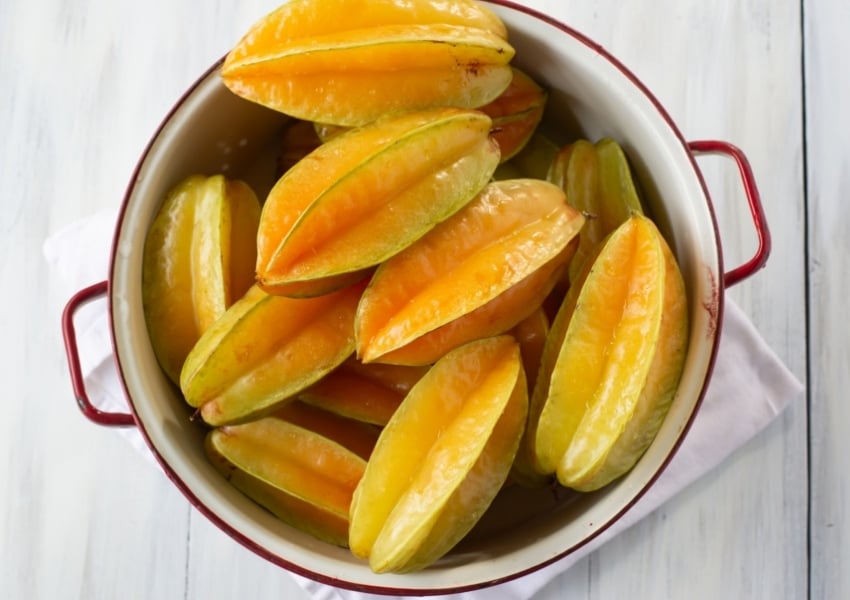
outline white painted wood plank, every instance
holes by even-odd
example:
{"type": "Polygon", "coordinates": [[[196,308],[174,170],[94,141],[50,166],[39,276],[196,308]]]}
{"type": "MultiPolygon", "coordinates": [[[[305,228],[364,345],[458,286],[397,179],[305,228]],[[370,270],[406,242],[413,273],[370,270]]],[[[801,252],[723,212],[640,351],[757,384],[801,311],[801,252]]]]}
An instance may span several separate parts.
{"type": "Polygon", "coordinates": [[[284,598],[288,600],[295,600],[308,597],[288,572],[255,554],[234,541],[197,512],[193,512],[190,521],[190,559],[187,565],[187,597],[194,598],[284,598]]]}
{"type": "Polygon", "coordinates": [[[850,207],[846,199],[850,196],[850,117],[846,111],[850,101],[850,80],[847,76],[846,57],[850,51],[846,30],[850,20],[850,4],[835,2],[805,2],[806,72],[806,98],[808,109],[808,136],[809,240],[811,372],[811,509],[812,599],[850,598],[850,546],[850,477],[847,458],[847,440],[850,435],[850,406],[847,401],[847,391],[850,386],[850,332],[846,324],[847,299],[850,294],[850,207]]]}

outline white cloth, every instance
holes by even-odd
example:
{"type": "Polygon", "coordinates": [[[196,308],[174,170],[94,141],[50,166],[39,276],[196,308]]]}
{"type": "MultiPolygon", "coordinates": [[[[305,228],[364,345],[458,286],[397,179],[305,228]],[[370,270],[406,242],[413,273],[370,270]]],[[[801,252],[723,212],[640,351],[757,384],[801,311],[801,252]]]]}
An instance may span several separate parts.
{"type": "MultiPolygon", "coordinates": [[[[525,577],[477,592],[435,597],[456,600],[522,600],[532,596],[547,583],[586,555],[651,512],[676,493],[714,467],[770,423],[791,402],[803,397],[804,388],[767,345],[738,306],[727,299],[720,346],[714,372],[700,411],[678,452],[656,483],[624,517],[589,544],[558,562],[525,577]]],[[[53,281],[62,280],[66,297],[89,285],[107,279],[109,252],[116,217],[114,211],[105,211],[67,226],[47,239],[43,248],[53,281]]],[[[127,412],[127,406],[112,360],[106,307],[101,303],[94,303],[80,311],[75,319],[80,357],[89,397],[101,410],[127,412]]],[[[338,589],[293,574],[306,592],[320,600],[365,600],[385,597],[338,589]]],[[[117,428],[143,455],[154,461],[139,432],[133,428],[117,428]]]]}

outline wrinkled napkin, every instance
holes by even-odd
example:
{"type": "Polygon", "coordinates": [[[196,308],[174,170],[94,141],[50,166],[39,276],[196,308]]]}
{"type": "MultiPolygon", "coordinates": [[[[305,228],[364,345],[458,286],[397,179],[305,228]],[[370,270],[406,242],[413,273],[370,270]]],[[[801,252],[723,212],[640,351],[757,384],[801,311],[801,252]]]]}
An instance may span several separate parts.
{"type": "MultiPolygon", "coordinates": [[[[433,597],[460,600],[523,600],[532,596],[554,578],[591,552],[651,512],[679,491],[714,467],[773,421],[787,405],[803,396],[804,388],[768,346],[740,308],[727,298],[718,354],[714,372],[698,415],[674,458],[652,488],[616,523],[584,547],[552,565],[518,579],[482,591],[433,597]]],[[[107,278],[109,255],[116,218],[115,210],[106,210],[66,226],[45,240],[43,251],[53,281],[60,281],[65,299],[83,288],[107,278]]],[[[105,302],[95,302],[81,308],[75,318],[78,348],[89,398],[97,406],[105,411],[127,412],[127,404],[113,363],[107,312],[105,302]]],[[[365,600],[385,597],[335,588],[294,574],[293,578],[310,596],[322,600],[365,600]]],[[[116,428],[117,432],[125,437],[144,456],[155,462],[145,442],[136,428],[116,428]]]]}

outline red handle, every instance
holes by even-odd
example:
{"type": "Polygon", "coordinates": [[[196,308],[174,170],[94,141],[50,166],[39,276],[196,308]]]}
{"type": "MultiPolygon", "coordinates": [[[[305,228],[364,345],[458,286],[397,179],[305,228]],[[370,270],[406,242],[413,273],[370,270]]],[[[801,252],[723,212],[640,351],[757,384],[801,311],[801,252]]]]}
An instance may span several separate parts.
{"type": "Polygon", "coordinates": [[[742,280],[748,278],[765,265],[771,250],[771,239],[768,225],[757,187],[750,164],[743,152],[737,147],[727,142],[714,140],[688,142],[688,146],[693,153],[700,154],[711,153],[724,155],[735,160],[740,172],[745,193],[753,219],[758,241],[758,247],[754,256],[748,261],[724,274],[724,286],[728,288],[742,280]]]}
{"type": "Polygon", "coordinates": [[[75,314],[81,307],[89,302],[106,295],[108,291],[108,282],[104,281],[88,287],[76,293],[68,302],[63,312],[62,319],[62,327],[72,386],[79,408],[86,417],[97,424],[107,426],[135,426],[135,420],[131,414],[101,411],[90,402],[85,387],[85,383],[81,367],[73,319],[75,314]]]}

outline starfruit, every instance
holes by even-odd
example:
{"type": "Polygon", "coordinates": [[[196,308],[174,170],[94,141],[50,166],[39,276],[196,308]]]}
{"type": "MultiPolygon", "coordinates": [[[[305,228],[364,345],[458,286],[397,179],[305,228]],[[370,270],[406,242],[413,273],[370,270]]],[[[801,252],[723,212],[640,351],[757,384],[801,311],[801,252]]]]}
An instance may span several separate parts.
{"type": "Polygon", "coordinates": [[[382,432],[351,501],[349,546],[356,556],[368,558],[370,566],[376,572],[407,572],[424,568],[444,555],[464,537],[486,510],[506,479],[523,430],[527,413],[527,391],[518,345],[510,335],[474,341],[451,352],[439,360],[414,387],[382,432]]]}
{"type": "Polygon", "coordinates": [[[362,275],[365,271],[401,250],[469,202],[488,181],[498,163],[499,147],[488,137],[492,120],[481,112],[447,108],[411,113],[352,130],[325,143],[296,164],[273,187],[263,207],[258,234],[257,278],[260,285],[270,293],[302,296],[320,294],[362,275]]]}
{"type": "Polygon", "coordinates": [[[577,246],[578,238],[574,238],[561,253],[481,306],[423,334],[398,348],[385,353],[374,359],[384,363],[398,365],[422,365],[431,364],[450,350],[473,340],[505,333],[535,312],[557,283],[563,279],[565,269],[577,246]]]}
{"type": "Polygon", "coordinates": [[[219,175],[209,177],[196,175],[187,178],[174,187],[165,198],[147,233],[143,256],[142,279],[142,295],[145,318],[153,349],[161,366],[170,379],[176,383],[185,358],[197,340],[253,282],[260,203],[248,184],[219,175]]]}
{"type": "MultiPolygon", "coordinates": [[[[500,164],[510,160],[524,148],[536,131],[544,112],[548,94],[538,83],[522,70],[512,66],[512,76],[510,84],[496,99],[478,109],[492,118],[492,136],[500,147],[500,164]]],[[[348,128],[324,123],[316,123],[314,127],[316,135],[323,142],[328,141],[348,128]]],[[[542,169],[543,174],[548,165],[542,169]]]]}
{"type": "Polygon", "coordinates": [[[564,189],[569,202],[588,217],[575,258],[570,267],[570,274],[574,279],[586,258],[603,239],[633,214],[644,214],[625,153],[619,144],[610,138],[602,138],[594,144],[582,138],[562,148],[552,163],[547,178],[564,189]]]}
{"type": "Polygon", "coordinates": [[[511,159],[525,147],[537,129],[543,115],[548,95],[546,91],[526,73],[513,66],[511,84],[493,101],[479,109],[493,119],[493,136],[499,145],[501,152],[501,163],[511,159]]]}
{"type": "Polygon", "coordinates": [[[570,243],[582,226],[584,218],[567,204],[563,192],[556,186],[540,180],[525,179],[490,183],[472,202],[403,251],[384,262],[376,271],[358,306],[356,324],[357,356],[365,362],[406,362],[405,353],[414,354],[418,360],[433,359],[459,344],[509,330],[537,308],[556,280],[558,267],[565,265],[571,255],[570,243]]]}
{"type": "Polygon", "coordinates": [[[181,373],[180,386],[186,400],[191,406],[198,407],[203,421],[214,426],[245,421],[275,409],[337,367],[352,354],[354,347],[353,324],[356,309],[364,284],[358,284],[323,296],[307,299],[296,299],[270,295],[255,285],[202,335],[187,357],[181,373]]]}
{"type": "Polygon", "coordinates": [[[222,426],[209,432],[204,443],[207,456],[216,468],[238,489],[286,523],[322,540],[343,547],[348,545],[348,517],[352,495],[365,470],[366,462],[377,440],[378,430],[293,401],[273,415],[239,425],[222,426]]]}
{"type": "Polygon", "coordinates": [[[412,367],[378,364],[363,364],[351,357],[338,368],[299,394],[298,398],[303,402],[355,420],[381,426],[386,424],[412,387],[427,371],[427,367],[412,367]]]}
{"type": "Polygon", "coordinates": [[[501,163],[494,174],[494,178],[498,180],[504,180],[524,178],[547,179],[554,160],[561,150],[559,146],[538,129],[531,136],[519,152],[507,161],[501,163]]]}
{"type": "Polygon", "coordinates": [[[671,403],[683,367],[687,338],[687,313],[685,287],[675,259],[652,220],[634,213],[608,237],[589,261],[567,295],[548,336],[537,383],[532,396],[527,440],[532,444],[535,464],[541,473],[555,473],[562,485],[583,491],[595,490],[629,471],[655,436],[671,403]]]}
{"type": "MultiPolygon", "coordinates": [[[[546,341],[549,331],[549,320],[543,308],[538,308],[528,317],[515,326],[510,332],[520,345],[521,356],[526,377],[529,396],[530,398],[535,386],[546,341]]],[[[509,481],[528,488],[537,488],[547,485],[551,480],[550,476],[539,473],[536,469],[534,460],[530,450],[530,446],[525,439],[525,431],[509,475],[509,481]]]]}
{"type": "Polygon", "coordinates": [[[228,55],[220,72],[224,83],[234,94],[304,120],[340,125],[361,126],[387,114],[442,106],[481,107],[494,99],[510,84],[511,74],[509,64],[515,50],[507,43],[504,24],[484,6],[468,0],[435,1],[431,0],[296,0],[288,2],[259,21],[228,55]]]}

